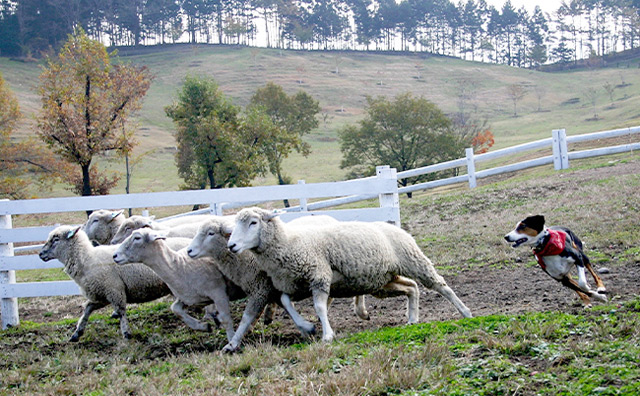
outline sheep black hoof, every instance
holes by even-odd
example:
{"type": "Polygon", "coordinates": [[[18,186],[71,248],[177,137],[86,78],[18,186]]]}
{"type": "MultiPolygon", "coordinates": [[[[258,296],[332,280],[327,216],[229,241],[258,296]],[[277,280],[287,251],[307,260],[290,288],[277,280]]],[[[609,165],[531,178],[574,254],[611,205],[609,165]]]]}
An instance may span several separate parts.
{"type": "Polygon", "coordinates": [[[126,332],[124,333],[123,334],[123,338],[128,340],[129,339],[133,338],[132,337],[131,333],[127,332],[126,332]]]}
{"type": "Polygon", "coordinates": [[[76,334],[73,334],[69,340],[69,342],[74,342],[74,343],[79,341],[80,336],[76,334]]]}
{"type": "Polygon", "coordinates": [[[116,311],[115,311],[111,314],[111,318],[116,319],[118,319],[122,316],[116,311]]]}

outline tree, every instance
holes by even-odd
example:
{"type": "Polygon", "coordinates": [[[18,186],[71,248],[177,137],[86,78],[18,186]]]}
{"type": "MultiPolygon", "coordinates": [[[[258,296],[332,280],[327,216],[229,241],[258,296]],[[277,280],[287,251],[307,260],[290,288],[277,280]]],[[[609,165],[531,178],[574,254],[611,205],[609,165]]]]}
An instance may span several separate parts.
{"type": "Polygon", "coordinates": [[[320,111],[319,103],[308,94],[301,90],[290,96],[286,94],[281,86],[273,83],[269,83],[263,87],[258,89],[252,97],[250,102],[252,106],[258,106],[262,108],[280,130],[278,136],[266,142],[264,148],[269,166],[269,171],[278,178],[279,185],[288,184],[292,181],[283,174],[282,161],[294,150],[306,157],[310,152],[310,145],[303,141],[302,137],[318,126],[319,122],[316,116],[320,111]]]}
{"type": "Polygon", "coordinates": [[[174,121],[177,129],[175,135],[178,148],[176,159],[179,174],[186,183],[181,188],[194,189],[203,189],[207,187],[214,189],[232,186],[246,186],[264,167],[257,145],[263,140],[262,134],[271,132],[270,125],[256,125],[257,122],[264,122],[264,118],[254,117],[253,113],[243,119],[240,115],[240,108],[232,104],[220,90],[216,82],[212,78],[187,76],[175,102],[165,108],[166,115],[174,121]]]}
{"type": "Polygon", "coordinates": [[[588,102],[593,106],[593,110],[594,114],[592,120],[597,120],[600,118],[599,117],[597,113],[597,100],[599,95],[599,91],[595,88],[591,87],[584,92],[584,94],[588,102]]]}
{"type": "Polygon", "coordinates": [[[507,87],[507,94],[509,98],[513,103],[513,107],[514,111],[513,116],[517,118],[517,103],[522,99],[523,99],[527,92],[524,86],[520,84],[512,84],[507,87]]]}
{"type": "Polygon", "coordinates": [[[11,141],[11,135],[15,126],[21,115],[19,110],[18,101],[6,85],[0,73],[0,197],[4,198],[19,199],[27,198],[27,190],[32,180],[31,176],[35,176],[41,187],[45,187],[58,180],[58,176],[64,173],[64,165],[42,146],[32,139],[15,142],[11,141]]]}
{"type": "Polygon", "coordinates": [[[151,77],[146,67],[140,67],[112,62],[113,53],[109,54],[101,43],[90,39],[80,27],[69,38],[57,56],[48,60],[41,75],[38,90],[42,100],[42,110],[38,117],[39,137],[65,160],[80,167],[80,173],[75,172],[67,177],[67,182],[75,186],[75,191],[84,196],[107,193],[112,188],[119,177],[99,171],[93,162],[95,156],[114,150],[122,152],[132,149],[130,136],[122,133],[131,115],[140,108],[142,99],[150,85],[151,77]]]}
{"type": "MultiPolygon", "coordinates": [[[[460,157],[464,151],[464,142],[452,131],[452,123],[436,105],[422,97],[415,98],[409,93],[397,95],[392,102],[383,97],[366,97],[367,105],[365,118],[359,122],[359,126],[349,125],[339,132],[340,147],[343,154],[341,168],[354,168],[353,175],[363,176],[374,174],[376,165],[389,165],[401,171],[429,165],[460,157]]],[[[400,184],[404,186],[428,179],[432,174],[419,177],[401,180],[400,184]]]]}

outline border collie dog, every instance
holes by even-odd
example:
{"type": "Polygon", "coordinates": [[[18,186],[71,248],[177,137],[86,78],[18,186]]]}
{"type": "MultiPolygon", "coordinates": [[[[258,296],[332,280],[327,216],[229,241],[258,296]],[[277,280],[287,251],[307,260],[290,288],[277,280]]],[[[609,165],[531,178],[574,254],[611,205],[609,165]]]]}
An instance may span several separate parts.
{"type": "Polygon", "coordinates": [[[540,215],[534,215],[526,218],[518,223],[514,230],[505,235],[505,241],[512,243],[513,249],[522,246],[532,246],[533,253],[542,269],[550,276],[572,290],[576,291],[586,308],[591,307],[591,298],[604,302],[607,302],[606,289],[601,279],[593,269],[588,258],[583,251],[583,245],[580,239],[570,230],[564,227],[546,227],[544,216],[540,215]],[[585,276],[585,267],[596,281],[597,291],[595,292],[590,289],[585,276]],[[571,278],[569,274],[574,267],[577,267],[578,282],[571,278]]]}

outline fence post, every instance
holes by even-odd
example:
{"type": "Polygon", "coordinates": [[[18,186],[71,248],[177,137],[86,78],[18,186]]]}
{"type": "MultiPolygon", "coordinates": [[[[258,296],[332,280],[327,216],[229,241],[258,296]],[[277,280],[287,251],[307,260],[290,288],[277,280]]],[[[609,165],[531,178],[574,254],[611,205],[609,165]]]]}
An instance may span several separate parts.
{"type": "Polygon", "coordinates": [[[473,148],[466,148],[467,169],[468,177],[469,188],[476,188],[477,186],[476,176],[475,171],[474,152],[473,148]]]}
{"type": "MultiPolygon", "coordinates": [[[[9,327],[18,326],[19,324],[19,315],[17,298],[13,297],[14,298],[2,298],[1,303],[0,310],[2,326],[3,331],[9,327]]],[[[4,290],[4,285],[17,283],[14,269],[9,271],[0,271],[0,285],[4,290]]],[[[0,243],[0,256],[13,256],[14,254],[13,243],[0,243]]],[[[11,215],[0,215],[0,229],[8,229],[12,228],[12,222],[11,215]]]]}
{"type": "Polygon", "coordinates": [[[566,133],[565,129],[558,129],[556,130],[552,130],[552,145],[554,165],[554,170],[569,169],[568,151],[567,146],[566,133]]]}
{"type": "MultiPolygon", "coordinates": [[[[379,202],[381,208],[392,208],[393,213],[391,218],[388,222],[399,227],[401,226],[400,217],[399,197],[396,187],[396,191],[392,193],[385,193],[379,194],[379,202]]],[[[387,179],[392,179],[397,182],[397,172],[395,168],[390,168],[388,165],[376,167],[376,174],[378,178],[387,179]]]]}
{"type": "MultiPolygon", "coordinates": [[[[300,212],[307,212],[308,210],[307,203],[307,199],[305,198],[300,198],[299,201],[300,212]]],[[[297,184],[301,185],[305,184],[305,180],[298,180],[297,184]]]]}
{"type": "Polygon", "coordinates": [[[215,215],[218,216],[223,216],[223,205],[220,203],[211,203],[210,206],[210,212],[215,215]]]}

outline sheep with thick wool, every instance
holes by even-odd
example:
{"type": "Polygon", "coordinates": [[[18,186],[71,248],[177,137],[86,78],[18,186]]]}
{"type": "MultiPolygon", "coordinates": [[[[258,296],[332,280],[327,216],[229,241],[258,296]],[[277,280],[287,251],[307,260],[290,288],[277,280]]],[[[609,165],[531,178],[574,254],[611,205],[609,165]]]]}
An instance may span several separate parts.
{"type": "Polygon", "coordinates": [[[176,299],[171,308],[187,325],[196,330],[210,331],[209,324],[192,317],[184,310],[185,306],[200,306],[214,303],[218,311],[217,318],[225,329],[229,343],[234,339],[234,329],[230,311],[230,300],[237,300],[246,296],[243,290],[222,274],[213,259],[206,257],[195,259],[188,256],[186,247],[192,240],[184,238],[167,238],[162,231],[143,228],[133,232],[113,253],[112,258],[121,268],[128,268],[125,264],[138,262],[147,266],[157,274],[169,287],[176,299]],[[168,244],[174,240],[184,241],[180,250],[175,250],[168,244]]]}
{"type": "MultiPolygon", "coordinates": [[[[234,227],[234,217],[213,217],[201,225],[195,237],[187,249],[188,255],[194,258],[206,256],[212,257],[221,272],[244,290],[248,298],[241,321],[238,326],[233,340],[223,348],[224,352],[232,352],[238,349],[243,337],[260,314],[270,304],[277,303],[283,306],[303,335],[309,335],[315,331],[313,324],[303,319],[298,313],[289,299],[280,300],[282,293],[275,288],[266,273],[257,266],[254,255],[249,252],[238,254],[231,253],[227,247],[228,238],[234,227]]],[[[318,218],[309,218],[301,221],[308,225],[315,224],[321,224],[337,221],[327,216],[322,216],[318,218]]],[[[296,298],[309,297],[310,293],[305,296],[297,295],[296,298]]],[[[361,305],[356,305],[359,309],[361,305]]]]}
{"type": "MultiPolygon", "coordinates": [[[[236,217],[236,224],[228,243],[229,250],[237,254],[250,249],[255,255],[258,264],[270,277],[275,287],[287,294],[295,294],[304,289],[311,290],[315,310],[322,324],[324,341],[332,341],[334,334],[327,317],[327,303],[329,296],[344,297],[380,292],[399,275],[417,280],[427,288],[435,290],[449,300],[464,317],[471,317],[470,311],[435,270],[432,263],[421,251],[412,237],[400,228],[387,223],[345,222],[309,229],[287,225],[273,213],[256,207],[241,210],[236,217]]],[[[409,312],[409,323],[418,322],[417,307],[409,312]]]]}
{"type": "Polygon", "coordinates": [[[83,230],[91,241],[95,241],[98,245],[106,245],[110,243],[113,237],[117,232],[121,224],[126,220],[123,210],[114,211],[110,210],[101,209],[92,212],[83,226],[83,230]]]}
{"type": "Polygon", "coordinates": [[[169,220],[165,222],[154,221],[154,217],[149,217],[134,215],[121,222],[120,226],[114,234],[111,240],[111,244],[117,244],[121,243],[135,230],[143,228],[148,228],[156,230],[163,231],[164,235],[168,237],[176,237],[193,238],[202,222],[210,218],[210,215],[196,215],[180,217],[169,220]]]}
{"type": "Polygon", "coordinates": [[[70,340],[74,342],[79,340],[83,333],[91,313],[95,310],[111,304],[120,318],[120,324],[121,332],[124,338],[130,338],[131,334],[126,313],[126,304],[131,303],[140,303],[154,300],[170,293],[169,288],[153,271],[141,264],[137,264],[126,267],[119,267],[114,264],[112,258],[117,246],[93,246],[85,232],[78,226],[60,226],[51,231],[46,242],[39,253],[40,258],[44,261],[56,259],[63,263],[65,272],[77,283],[83,296],[87,298],[82,315],[70,340]]]}

